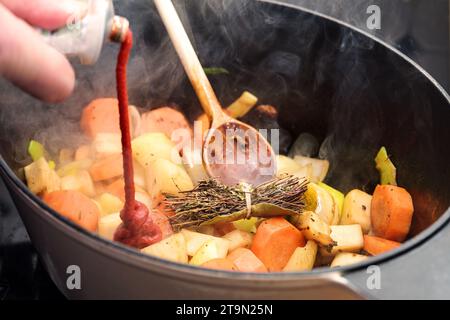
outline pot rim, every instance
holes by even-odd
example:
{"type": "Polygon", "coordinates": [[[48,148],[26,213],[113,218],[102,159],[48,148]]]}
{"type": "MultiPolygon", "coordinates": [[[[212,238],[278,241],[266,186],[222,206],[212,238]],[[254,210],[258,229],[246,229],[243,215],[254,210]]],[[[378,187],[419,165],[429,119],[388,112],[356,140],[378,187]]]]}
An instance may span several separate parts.
{"type": "MultiPolygon", "coordinates": [[[[145,254],[121,244],[107,240],[82,228],[58,213],[47,205],[37,196],[30,191],[23,181],[21,181],[0,154],[0,169],[5,177],[9,179],[14,187],[32,204],[49,220],[50,220],[75,240],[113,258],[122,260],[126,263],[131,263],[147,271],[156,272],[149,267],[161,266],[166,267],[165,273],[171,270],[178,272],[177,276],[181,277],[183,273],[198,276],[227,279],[276,281],[294,279],[307,279],[318,278],[331,280],[350,286],[340,275],[348,272],[361,270],[369,266],[393,259],[415,248],[433,236],[450,222],[450,207],[446,210],[438,220],[415,237],[407,241],[395,250],[371,258],[359,263],[348,266],[332,268],[324,267],[317,268],[307,272],[275,272],[269,273],[237,272],[216,270],[198,267],[187,264],[174,262],[145,254]],[[112,250],[107,251],[99,250],[99,245],[112,250]],[[124,255],[121,258],[118,254],[124,255]]],[[[256,0],[270,5],[281,6],[305,12],[336,23],[368,37],[374,41],[392,51],[405,60],[422,73],[440,92],[450,104],[450,96],[434,78],[417,63],[400,51],[367,32],[335,18],[294,4],[279,3],[275,0],[256,0]]]]}

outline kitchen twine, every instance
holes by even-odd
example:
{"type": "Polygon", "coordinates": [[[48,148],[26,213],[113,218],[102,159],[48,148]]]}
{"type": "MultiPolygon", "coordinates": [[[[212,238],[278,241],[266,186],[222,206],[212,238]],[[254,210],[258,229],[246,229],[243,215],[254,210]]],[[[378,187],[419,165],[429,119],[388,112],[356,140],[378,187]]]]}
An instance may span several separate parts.
{"type": "Polygon", "coordinates": [[[247,212],[246,219],[249,219],[251,216],[252,207],[252,203],[251,196],[253,189],[251,185],[247,183],[241,182],[241,187],[243,192],[244,192],[246,204],[247,212]]]}

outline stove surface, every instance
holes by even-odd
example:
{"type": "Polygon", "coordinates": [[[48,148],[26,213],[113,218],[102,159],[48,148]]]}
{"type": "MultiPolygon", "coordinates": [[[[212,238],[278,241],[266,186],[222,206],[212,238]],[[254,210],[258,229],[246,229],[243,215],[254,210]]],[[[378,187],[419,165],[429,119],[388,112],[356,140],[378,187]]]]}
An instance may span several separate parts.
{"type": "MultiPolygon", "coordinates": [[[[449,92],[449,2],[445,0],[381,0],[377,1],[355,0],[286,0],[278,2],[285,2],[300,5],[335,17],[352,24],[379,37],[400,50],[415,60],[437,79],[445,89],[449,92]],[[371,4],[377,4],[381,7],[382,19],[381,30],[372,31],[367,30],[366,23],[367,16],[366,9],[371,4]]],[[[3,184],[0,180],[0,300],[31,299],[65,299],[55,286],[42,266],[18,214],[3,184]]]]}

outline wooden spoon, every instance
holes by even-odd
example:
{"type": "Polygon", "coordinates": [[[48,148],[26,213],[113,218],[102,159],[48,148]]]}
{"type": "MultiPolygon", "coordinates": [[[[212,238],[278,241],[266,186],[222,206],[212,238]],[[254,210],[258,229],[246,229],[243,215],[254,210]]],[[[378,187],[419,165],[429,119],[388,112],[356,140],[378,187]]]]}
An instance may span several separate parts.
{"type": "Polygon", "coordinates": [[[273,178],[276,172],[276,159],[273,149],[264,136],[254,128],[227,115],[223,110],[217,98],[175,9],[171,0],[154,0],[156,6],[173,44],[202,106],[205,112],[212,120],[211,126],[203,145],[203,159],[207,173],[227,185],[232,185],[242,182],[257,185],[273,178]]]}

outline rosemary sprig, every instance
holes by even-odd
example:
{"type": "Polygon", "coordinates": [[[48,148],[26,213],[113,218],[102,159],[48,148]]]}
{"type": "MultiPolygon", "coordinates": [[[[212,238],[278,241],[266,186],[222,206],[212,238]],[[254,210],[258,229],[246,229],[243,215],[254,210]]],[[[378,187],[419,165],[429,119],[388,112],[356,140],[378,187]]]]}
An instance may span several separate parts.
{"type": "MultiPolygon", "coordinates": [[[[166,198],[165,202],[167,209],[175,213],[170,219],[172,226],[176,229],[188,227],[198,226],[212,220],[216,221],[221,217],[226,218],[226,221],[238,220],[241,215],[232,216],[233,214],[243,212],[247,212],[246,193],[250,191],[241,185],[231,187],[224,185],[213,179],[205,180],[200,182],[197,187],[190,191],[183,192],[177,195],[173,195],[165,194],[166,198]]],[[[307,180],[288,175],[273,179],[250,190],[251,194],[251,206],[259,210],[250,211],[250,216],[271,217],[271,211],[275,206],[287,211],[298,214],[303,210],[304,204],[304,194],[307,188],[307,180]]]]}

